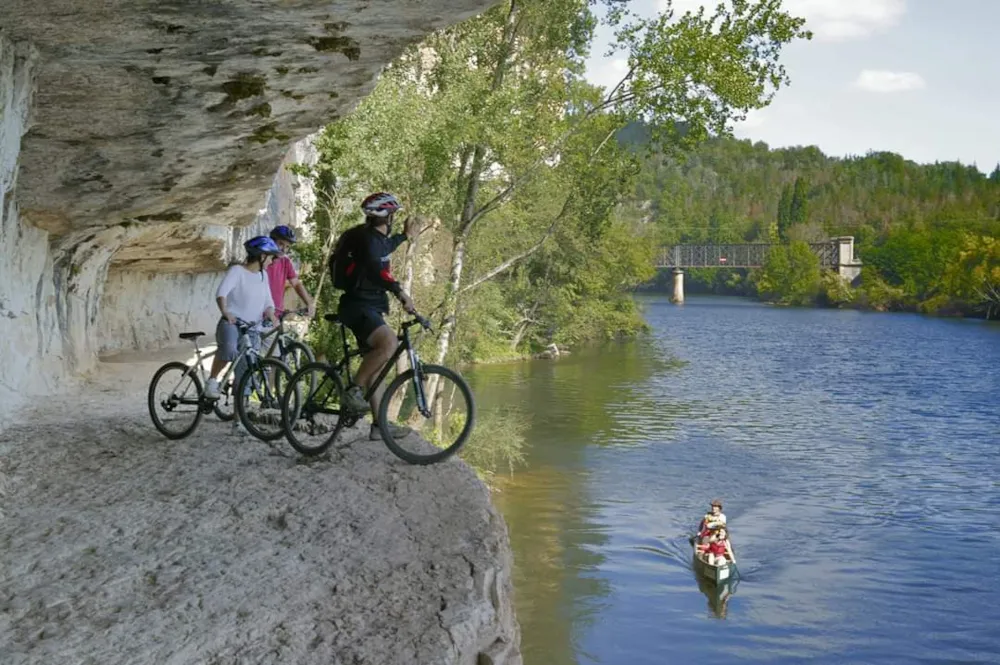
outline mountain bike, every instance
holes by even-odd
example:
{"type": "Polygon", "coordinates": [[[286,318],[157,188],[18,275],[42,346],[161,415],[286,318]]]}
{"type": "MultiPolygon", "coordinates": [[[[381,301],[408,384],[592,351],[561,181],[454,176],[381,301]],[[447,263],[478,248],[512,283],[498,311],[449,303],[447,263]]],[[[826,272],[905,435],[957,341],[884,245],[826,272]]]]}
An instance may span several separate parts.
{"type": "MultiPolygon", "coordinates": [[[[238,354],[219,380],[220,386],[235,384],[235,394],[243,397],[235,400],[235,412],[243,426],[254,436],[267,442],[282,437],[280,401],[282,388],[290,385],[291,372],[286,364],[274,358],[262,358],[253,341],[253,336],[268,330],[259,324],[252,324],[237,318],[236,325],[239,333],[238,354]],[[237,376],[235,381],[230,380],[230,372],[237,376]]],[[[204,332],[181,332],[180,339],[192,341],[195,347],[195,360],[191,365],[178,361],[168,362],[158,369],[151,380],[148,392],[148,406],[154,426],[169,439],[182,439],[194,432],[203,415],[217,409],[219,399],[206,397],[204,387],[208,378],[202,362],[216,352],[203,353],[198,345],[198,338],[204,336],[204,332]],[[170,422],[175,418],[180,424],[178,428],[171,427],[170,422]],[[157,406],[163,410],[163,415],[158,413],[157,406]]]]}
{"type": "MultiPolygon", "coordinates": [[[[304,366],[316,360],[313,350],[293,333],[286,331],[284,325],[286,317],[293,315],[305,316],[308,312],[307,308],[297,310],[285,310],[278,317],[279,325],[268,328],[261,336],[262,343],[271,338],[271,343],[263,357],[268,358],[274,357],[277,351],[277,359],[286,364],[292,373],[304,366]]],[[[235,410],[235,378],[220,382],[220,397],[213,409],[218,418],[224,421],[230,421],[236,417],[235,410]]],[[[215,353],[210,352],[204,356],[209,357],[215,353]]]]}
{"type": "MultiPolygon", "coordinates": [[[[401,324],[398,348],[364,395],[368,402],[401,358],[406,357],[410,368],[399,373],[389,384],[381,398],[377,418],[383,442],[395,455],[412,464],[425,465],[440,462],[457,453],[466,442],[475,424],[475,402],[469,385],[458,373],[446,367],[422,363],[411,341],[410,328],[417,325],[430,332],[431,324],[417,313],[414,318],[401,324]],[[394,439],[389,427],[398,424],[409,430],[408,435],[394,439]]],[[[335,364],[316,362],[305,366],[295,373],[282,401],[282,424],[286,437],[295,450],[306,456],[319,455],[328,449],[344,429],[353,426],[364,414],[351,411],[342,406],[344,391],[354,383],[350,373],[350,361],[364,352],[348,347],[346,327],[335,314],[326,314],[325,320],[339,324],[343,343],[343,358],[335,364]]]]}

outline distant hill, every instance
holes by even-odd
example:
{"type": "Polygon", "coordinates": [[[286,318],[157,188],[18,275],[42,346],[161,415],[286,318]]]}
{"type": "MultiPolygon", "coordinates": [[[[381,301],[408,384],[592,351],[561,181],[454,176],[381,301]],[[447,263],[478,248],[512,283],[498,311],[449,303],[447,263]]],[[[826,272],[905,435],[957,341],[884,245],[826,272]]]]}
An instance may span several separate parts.
{"type": "MultiPolygon", "coordinates": [[[[650,202],[652,216],[661,227],[665,241],[742,241],[767,240],[770,227],[783,219],[789,237],[813,240],[840,234],[856,235],[860,243],[876,243],[895,227],[955,225],[1000,233],[1000,164],[987,176],[974,167],[954,162],[918,164],[892,152],[873,152],[861,157],[845,158],[830,157],[814,146],[772,149],[764,142],[723,138],[708,140],[683,160],[670,159],[657,152],[645,157],[635,194],[636,202],[650,202]],[[800,193],[793,219],[788,219],[796,188],[800,193]]],[[[637,122],[620,131],[619,142],[637,147],[648,146],[651,129],[637,122]]]]}

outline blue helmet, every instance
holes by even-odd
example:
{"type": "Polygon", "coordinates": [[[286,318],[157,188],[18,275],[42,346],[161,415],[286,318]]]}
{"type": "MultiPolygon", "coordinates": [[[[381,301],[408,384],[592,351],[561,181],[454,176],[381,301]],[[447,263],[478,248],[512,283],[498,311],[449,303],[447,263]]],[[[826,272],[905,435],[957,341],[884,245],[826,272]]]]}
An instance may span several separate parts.
{"type": "Polygon", "coordinates": [[[272,239],[266,236],[257,236],[250,239],[244,243],[244,247],[249,257],[254,258],[267,254],[278,256],[280,253],[280,249],[272,239]]]}
{"type": "Polygon", "coordinates": [[[281,239],[293,244],[297,242],[297,239],[294,230],[286,225],[278,225],[270,233],[270,238],[276,240],[281,239]]]}

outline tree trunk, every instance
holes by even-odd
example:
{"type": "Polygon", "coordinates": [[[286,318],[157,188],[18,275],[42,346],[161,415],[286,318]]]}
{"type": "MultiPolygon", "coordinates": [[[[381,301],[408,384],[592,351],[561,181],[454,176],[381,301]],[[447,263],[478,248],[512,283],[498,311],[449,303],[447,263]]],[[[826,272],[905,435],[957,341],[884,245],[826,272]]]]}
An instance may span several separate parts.
{"type": "Polygon", "coordinates": [[[532,322],[529,320],[524,320],[519,325],[511,341],[511,351],[515,353],[522,340],[524,335],[530,327],[532,322]]]}
{"type": "MultiPolygon", "coordinates": [[[[403,279],[401,283],[405,292],[412,295],[412,289],[414,278],[414,268],[418,250],[421,233],[418,232],[417,236],[408,243],[404,254],[402,271],[403,279]]],[[[405,391],[399,391],[390,402],[387,415],[391,422],[396,422],[405,396],[405,391]]],[[[409,363],[407,354],[403,354],[396,362],[396,375],[407,371],[409,363]]],[[[423,220],[418,217],[413,221],[422,229],[423,220]]],[[[386,383],[390,382],[394,376],[390,373],[386,379],[386,383]]]]}
{"type": "Polygon", "coordinates": [[[511,342],[511,351],[516,352],[523,339],[524,336],[531,326],[538,322],[533,318],[538,306],[537,300],[529,312],[518,324],[511,342]]]}
{"type": "MultiPolygon", "coordinates": [[[[486,146],[480,143],[473,148],[468,173],[468,181],[457,231],[454,235],[450,277],[446,290],[443,308],[443,321],[440,332],[436,357],[436,364],[443,364],[448,353],[455,328],[459,294],[464,266],[466,245],[471,227],[480,217],[476,210],[476,201],[480,188],[486,150],[486,146]]],[[[505,75],[509,65],[516,35],[516,20],[519,9],[517,0],[511,0],[502,35],[502,48],[496,63],[491,84],[491,92],[496,92],[502,87],[505,75]]],[[[429,382],[427,395],[437,397],[437,377],[432,377],[429,382]]]]}
{"type": "Polygon", "coordinates": [[[444,310],[444,317],[439,338],[435,362],[443,365],[450,346],[451,338],[455,326],[458,301],[458,293],[461,283],[466,247],[466,238],[463,234],[455,237],[453,244],[450,278],[446,290],[444,310]]]}

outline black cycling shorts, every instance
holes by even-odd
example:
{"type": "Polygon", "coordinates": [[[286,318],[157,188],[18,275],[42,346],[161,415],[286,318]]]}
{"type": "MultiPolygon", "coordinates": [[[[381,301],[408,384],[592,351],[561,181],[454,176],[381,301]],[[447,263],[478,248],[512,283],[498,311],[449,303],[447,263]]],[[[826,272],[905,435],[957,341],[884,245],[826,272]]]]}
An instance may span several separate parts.
{"type": "Polygon", "coordinates": [[[341,301],[338,311],[338,318],[355,335],[358,345],[362,352],[368,352],[372,348],[367,344],[367,340],[376,329],[386,324],[382,313],[375,307],[368,305],[356,303],[346,303],[341,301]]]}

